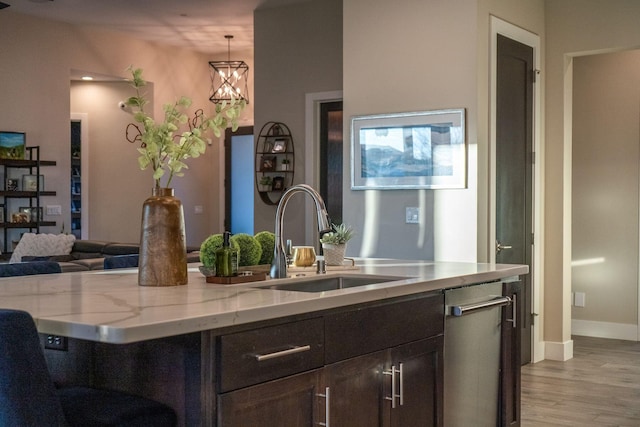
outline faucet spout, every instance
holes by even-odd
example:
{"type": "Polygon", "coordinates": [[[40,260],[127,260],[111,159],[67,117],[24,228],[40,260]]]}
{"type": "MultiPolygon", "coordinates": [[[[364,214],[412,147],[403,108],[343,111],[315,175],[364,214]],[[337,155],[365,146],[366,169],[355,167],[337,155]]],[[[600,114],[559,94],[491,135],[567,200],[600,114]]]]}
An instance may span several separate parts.
{"type": "Polygon", "coordinates": [[[327,212],[324,201],[318,192],[310,186],[305,184],[298,184],[287,189],[283,194],[277,206],[275,222],[275,240],[274,255],[270,272],[271,278],[283,278],[287,277],[287,262],[284,249],[283,234],[283,221],[285,209],[290,198],[297,193],[305,193],[311,197],[314,203],[317,217],[317,222],[319,237],[332,230],[331,221],[327,212]]]}

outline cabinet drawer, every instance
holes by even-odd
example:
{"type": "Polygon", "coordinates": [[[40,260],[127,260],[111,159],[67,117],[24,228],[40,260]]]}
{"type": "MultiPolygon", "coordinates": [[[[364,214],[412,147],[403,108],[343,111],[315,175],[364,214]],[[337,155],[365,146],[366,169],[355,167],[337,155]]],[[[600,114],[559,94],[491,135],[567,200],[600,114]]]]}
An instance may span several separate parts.
{"type": "Polygon", "coordinates": [[[420,297],[412,300],[386,303],[374,306],[364,307],[341,313],[332,314],[325,317],[326,363],[333,363],[341,360],[441,334],[444,330],[444,296],[440,293],[420,297]]]}
{"type": "Polygon", "coordinates": [[[252,385],[323,366],[324,362],[324,331],[322,318],[315,318],[296,322],[226,335],[220,337],[218,366],[219,392],[224,392],[252,385]]]}

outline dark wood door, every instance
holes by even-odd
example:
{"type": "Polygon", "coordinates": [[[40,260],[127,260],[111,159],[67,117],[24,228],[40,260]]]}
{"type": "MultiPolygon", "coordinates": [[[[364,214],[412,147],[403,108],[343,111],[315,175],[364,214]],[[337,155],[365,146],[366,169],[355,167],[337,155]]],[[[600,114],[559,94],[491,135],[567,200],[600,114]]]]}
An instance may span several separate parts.
{"type": "Polygon", "coordinates": [[[218,402],[218,426],[233,427],[265,426],[276,427],[306,427],[317,426],[319,422],[324,422],[324,400],[321,396],[325,391],[321,384],[322,370],[315,370],[282,379],[275,380],[220,395],[218,402]]]}
{"type": "MultiPolygon", "coordinates": [[[[496,160],[496,263],[528,264],[531,272],[533,241],[533,194],[532,190],[533,174],[533,48],[498,34],[497,47],[496,160]],[[505,249],[499,250],[498,243],[505,249]]],[[[531,274],[524,276],[523,305],[525,312],[521,325],[522,349],[522,364],[531,362],[531,274]]]]}
{"type": "Polygon", "coordinates": [[[504,427],[509,426],[515,427],[520,426],[521,390],[521,357],[520,353],[521,347],[521,329],[519,325],[523,320],[522,300],[523,288],[522,281],[503,283],[503,295],[512,298],[512,304],[503,309],[502,318],[501,345],[500,378],[500,425],[504,427]]]}
{"type": "Polygon", "coordinates": [[[385,350],[357,357],[325,366],[325,375],[326,383],[330,390],[330,426],[369,427],[382,426],[386,425],[383,420],[383,402],[385,402],[384,373],[389,353],[385,350]]]}
{"type": "Polygon", "coordinates": [[[444,340],[442,335],[434,338],[422,340],[397,347],[391,350],[391,356],[392,366],[399,367],[402,363],[402,405],[396,400],[396,407],[391,409],[391,403],[387,404],[385,408],[390,408],[391,427],[430,426],[443,426],[443,383],[444,379],[443,362],[443,356],[444,340]]]}

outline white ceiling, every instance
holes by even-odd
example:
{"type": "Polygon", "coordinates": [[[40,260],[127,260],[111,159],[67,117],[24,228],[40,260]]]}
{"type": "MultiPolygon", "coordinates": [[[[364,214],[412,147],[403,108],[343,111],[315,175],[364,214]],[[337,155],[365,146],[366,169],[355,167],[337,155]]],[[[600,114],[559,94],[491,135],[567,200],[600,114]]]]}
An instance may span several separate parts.
{"type": "Polygon", "coordinates": [[[309,1],[311,0],[0,0],[11,6],[0,11],[10,11],[73,24],[108,29],[129,34],[133,37],[180,46],[211,54],[227,53],[227,41],[223,35],[230,34],[234,36],[231,42],[231,52],[253,50],[253,11],[258,8],[268,8],[309,1]]]}

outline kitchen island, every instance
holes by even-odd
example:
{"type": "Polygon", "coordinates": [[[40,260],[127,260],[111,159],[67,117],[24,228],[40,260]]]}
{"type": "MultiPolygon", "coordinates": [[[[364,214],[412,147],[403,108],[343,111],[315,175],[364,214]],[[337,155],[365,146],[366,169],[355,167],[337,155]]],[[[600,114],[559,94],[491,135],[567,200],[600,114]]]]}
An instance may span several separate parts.
{"type": "MultiPolygon", "coordinates": [[[[313,388],[314,401],[308,405],[313,420],[325,420],[317,401],[328,383],[346,372],[361,370],[350,365],[355,360],[368,366],[386,367],[396,354],[424,355],[436,364],[430,368],[437,384],[441,369],[444,316],[443,289],[516,278],[529,272],[527,266],[364,259],[356,261],[360,270],[339,273],[392,277],[393,281],[324,292],[303,292],[258,288],[296,279],[282,279],[228,286],[209,284],[193,265],[189,270],[189,285],[154,288],[137,286],[137,270],[121,270],[69,273],[0,279],[0,295],[2,307],[21,309],[31,313],[45,342],[51,335],[68,337],[66,351],[47,350],[47,358],[54,376],[61,383],[84,383],[135,392],[169,403],[177,410],[183,425],[242,425],[242,419],[234,423],[232,413],[239,407],[245,413],[262,408],[261,404],[248,405],[244,391],[262,385],[272,397],[297,388],[290,383],[281,386],[282,378],[295,379],[303,397],[313,388]],[[252,365],[260,343],[269,351],[265,370],[252,365]],[[293,352],[280,360],[278,344],[293,352]],[[300,346],[294,343],[299,338],[305,338],[300,346]]],[[[441,381],[434,391],[434,419],[438,419],[442,388],[441,381]]],[[[392,406],[384,404],[380,418],[386,420],[392,406]]],[[[301,402],[295,402],[295,408],[307,407],[301,402]]]]}

